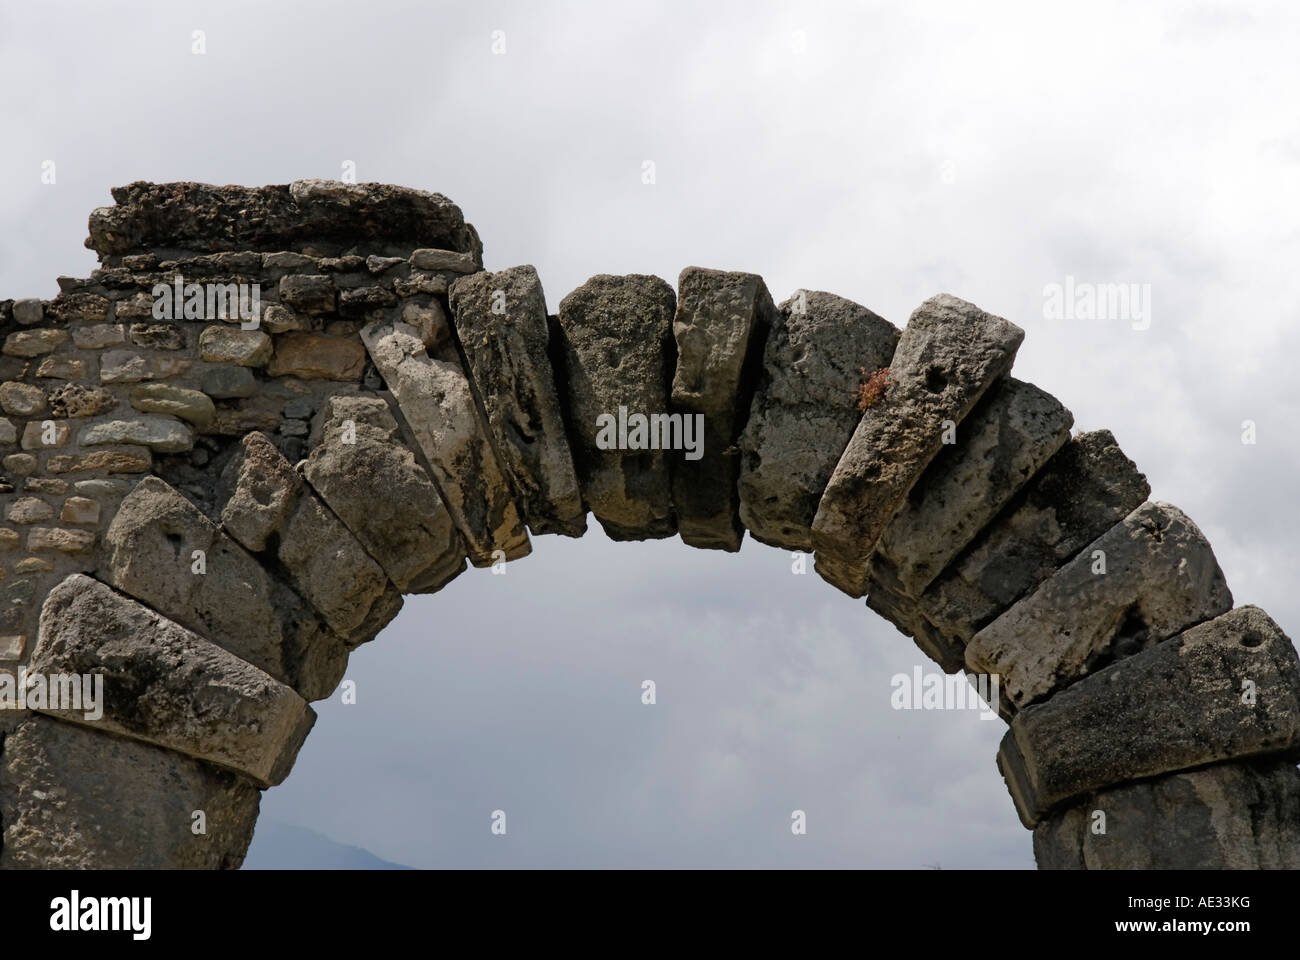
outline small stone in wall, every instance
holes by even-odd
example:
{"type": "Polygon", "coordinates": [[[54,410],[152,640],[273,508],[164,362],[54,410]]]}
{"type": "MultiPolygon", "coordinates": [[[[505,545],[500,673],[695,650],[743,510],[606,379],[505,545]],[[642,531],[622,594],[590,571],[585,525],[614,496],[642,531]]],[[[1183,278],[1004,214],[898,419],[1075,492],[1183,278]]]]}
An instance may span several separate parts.
{"type": "Polygon", "coordinates": [[[25,453],[7,455],[3,461],[4,468],[7,473],[23,476],[33,473],[38,468],[38,460],[34,455],[25,453]]]}
{"type": "Polygon", "coordinates": [[[120,321],[131,320],[148,320],[153,318],[154,299],[146,293],[140,293],[129,299],[117,301],[115,307],[115,318],[120,321]]]}
{"type": "Polygon", "coordinates": [[[257,382],[250,369],[239,366],[220,366],[205,369],[201,376],[201,387],[203,392],[215,399],[247,398],[257,393],[257,382]]]}
{"type": "Polygon", "coordinates": [[[312,315],[333,312],[335,308],[335,287],[331,278],[323,275],[290,275],[282,278],[279,289],[280,299],[282,303],[296,310],[312,315]]]}
{"type": "Polygon", "coordinates": [[[182,418],[200,426],[208,424],[215,415],[215,406],[211,398],[203,392],[163,383],[150,383],[131,389],[129,397],[131,405],[136,409],[148,413],[167,414],[182,418]]]}
{"type": "Polygon", "coordinates": [[[12,422],[5,418],[0,418],[0,444],[11,444],[17,442],[17,433],[16,428],[12,422]]]}
{"type": "Polygon", "coordinates": [[[61,357],[49,357],[42,361],[35,376],[42,378],[69,380],[78,380],[86,378],[86,364],[83,360],[61,357]]]}
{"type": "Polygon", "coordinates": [[[131,342],[141,347],[165,350],[179,350],[184,348],[185,340],[181,328],[175,323],[133,323],[130,328],[131,342]]]}
{"type": "Polygon", "coordinates": [[[27,642],[27,637],[23,635],[0,636],[0,661],[18,661],[22,659],[27,642]]]}
{"type": "Polygon", "coordinates": [[[6,338],[3,348],[3,353],[10,356],[30,358],[49,353],[68,340],[68,334],[63,329],[46,329],[19,331],[11,334],[6,338]]]}
{"type": "Polygon", "coordinates": [[[59,420],[28,422],[24,429],[21,442],[22,450],[37,450],[63,447],[67,444],[70,434],[67,423],[59,420]]]}
{"type": "Polygon", "coordinates": [[[43,500],[35,497],[22,497],[12,502],[6,513],[6,518],[9,522],[19,524],[27,524],[43,522],[51,519],[54,515],[54,509],[43,500]]]}
{"type": "Polygon", "coordinates": [[[44,321],[44,310],[41,300],[32,298],[27,298],[14,301],[12,308],[12,314],[15,322],[23,326],[33,326],[44,321]]]}
{"type": "Polygon", "coordinates": [[[14,568],[16,574],[21,574],[44,573],[53,571],[56,566],[48,560],[37,557],[27,557],[17,563],[14,568]]]}
{"type": "Polygon", "coordinates": [[[101,322],[106,319],[110,303],[104,296],[88,293],[76,293],[68,294],[60,293],[48,306],[46,314],[61,322],[68,323],[92,323],[101,322]]]}
{"type": "Polygon", "coordinates": [[[152,469],[152,457],[148,448],[134,448],[134,449],[111,451],[95,451],[80,455],[64,455],[51,457],[47,462],[46,469],[53,474],[99,471],[111,473],[146,473],[152,469]]]}
{"type": "Polygon", "coordinates": [[[121,324],[110,324],[104,323],[74,328],[71,335],[75,346],[81,349],[100,349],[125,343],[125,327],[121,324]]]}
{"type": "Polygon", "coordinates": [[[275,352],[266,369],[271,376],[295,376],[307,379],[325,379],[343,381],[359,381],[365,367],[366,349],[359,340],[296,332],[277,337],[275,352]]]}
{"type": "Polygon", "coordinates": [[[32,476],[27,478],[24,484],[24,488],[27,492],[60,495],[66,493],[68,488],[66,481],[53,477],[32,476]]]}
{"type": "Polygon", "coordinates": [[[296,312],[282,305],[276,304],[271,304],[263,307],[261,319],[261,327],[269,333],[275,334],[298,330],[307,330],[312,328],[312,321],[310,317],[296,312]]]}
{"type": "Polygon", "coordinates": [[[100,379],[102,383],[131,382],[165,379],[185,372],[192,364],[192,360],[166,355],[147,355],[129,350],[113,350],[105,353],[101,360],[100,379]]]}
{"type": "Polygon", "coordinates": [[[423,270],[442,270],[465,274],[476,273],[480,268],[471,255],[454,251],[433,249],[419,249],[412,252],[411,262],[414,267],[423,270]]]}
{"type": "Polygon", "coordinates": [[[46,408],[46,399],[44,391],[36,386],[15,381],[7,381],[0,385],[0,405],[6,413],[18,416],[31,416],[44,412],[46,408]]]}
{"type": "Polygon", "coordinates": [[[194,439],[191,429],[178,420],[162,416],[148,415],[129,420],[115,420],[92,425],[82,429],[77,438],[78,445],[93,446],[109,444],[141,444],[159,453],[177,453],[193,449],[194,439]]]}
{"type": "Polygon", "coordinates": [[[130,484],[124,481],[105,478],[76,481],[74,487],[78,494],[89,497],[115,497],[124,496],[130,489],[130,484]]]}
{"type": "Polygon", "coordinates": [[[258,330],[243,330],[214,325],[204,329],[199,339],[200,359],[210,362],[231,362],[248,367],[264,366],[271,355],[272,343],[270,336],[258,330]]]}
{"type": "Polygon", "coordinates": [[[11,550],[17,548],[20,542],[20,537],[19,533],[11,528],[5,527],[0,527],[0,550],[11,550]]]}
{"type": "Polygon", "coordinates": [[[100,516],[100,505],[95,500],[79,496],[68,497],[61,508],[60,519],[62,523],[78,525],[94,525],[98,523],[100,516]]]}
{"type": "Polygon", "coordinates": [[[56,552],[74,554],[90,552],[95,540],[95,534],[90,531],[76,530],[48,527],[38,527],[31,530],[28,537],[28,549],[34,552],[56,552]]]}
{"type": "Polygon", "coordinates": [[[117,405],[117,398],[109,391],[102,387],[90,387],[80,384],[67,384],[53,390],[50,395],[51,411],[57,416],[73,418],[93,416],[106,412],[117,405]]]}

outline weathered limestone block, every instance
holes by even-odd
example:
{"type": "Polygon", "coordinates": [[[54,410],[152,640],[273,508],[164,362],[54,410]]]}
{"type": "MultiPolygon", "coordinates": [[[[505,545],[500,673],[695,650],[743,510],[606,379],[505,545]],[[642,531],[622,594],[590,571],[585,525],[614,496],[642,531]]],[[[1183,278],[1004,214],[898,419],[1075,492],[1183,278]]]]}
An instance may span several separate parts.
{"type": "Polygon", "coordinates": [[[54,328],[17,331],[6,336],[2,349],[5,355],[26,358],[37,357],[51,352],[68,339],[68,334],[65,330],[54,328]]]}
{"type": "Polygon", "coordinates": [[[96,209],[90,216],[88,246],[105,256],[142,252],[155,248],[207,251],[259,251],[273,254],[312,241],[335,241],[351,246],[368,241],[410,247],[434,247],[465,251],[478,249],[477,235],[465,221],[458,207],[441,194],[382,184],[349,184],[334,180],[311,179],[267,187],[218,186],[187,182],[164,184],[137,182],[112,190],[116,206],[96,209]]]}
{"type": "Polygon", "coordinates": [[[1300,869],[1300,772],[1290,760],[1258,760],[1240,763],[1223,764],[1102,790],[1045,818],[1034,830],[1035,855],[1039,869],[1216,870],[1300,869]],[[1093,832],[1098,812],[1104,815],[1105,832],[1093,832]]]}
{"type": "Polygon", "coordinates": [[[677,304],[673,327],[678,359],[671,389],[673,406],[685,416],[702,415],[704,427],[698,459],[684,457],[674,463],[673,494],[682,540],[695,547],[739,551],[744,531],[740,518],[737,485],[740,469],[739,435],[747,419],[768,332],[775,322],[776,309],[761,277],[753,274],[688,267],[679,274],[677,304]]]}
{"type": "Polygon", "coordinates": [[[248,368],[237,366],[221,366],[205,369],[201,375],[201,386],[204,393],[215,399],[247,398],[253,396],[257,391],[258,386],[256,378],[248,368]]]}
{"type": "Polygon", "coordinates": [[[957,443],[944,447],[916,484],[879,539],[872,567],[888,561],[903,593],[918,598],[926,588],[1067,441],[1074,417],[1053,397],[1031,384],[1007,378],[994,385],[956,432],[957,443]]]}
{"type": "Polygon", "coordinates": [[[811,531],[819,574],[852,597],[865,595],[870,557],[880,536],[921,474],[943,447],[945,425],[959,426],[990,385],[1009,371],[1025,332],[1018,327],[948,294],[926,300],[912,315],[890,363],[888,385],[882,397],[865,412],[833,472],[817,510],[811,531]]]}
{"type": "MultiPolygon", "coordinates": [[[[555,533],[579,538],[586,530],[586,513],[566,435],[562,412],[547,351],[549,335],[545,297],[535,268],[523,265],[496,273],[479,272],[459,279],[450,287],[450,304],[472,382],[481,398],[501,463],[511,483],[532,534],[555,533]]],[[[430,334],[422,338],[428,347],[430,334]]]]}
{"type": "Polygon", "coordinates": [[[75,418],[95,416],[113,409],[117,406],[118,400],[111,391],[103,387],[92,387],[81,384],[71,383],[59,387],[51,391],[49,399],[51,412],[57,416],[75,418]]]}
{"type": "Polygon", "coordinates": [[[121,503],[105,535],[99,575],[105,582],[146,604],[183,627],[192,630],[273,677],[294,686],[308,701],[326,697],[336,688],[346,667],[347,652],[342,641],[318,624],[298,597],[266,573],[258,562],[208,520],[197,507],[159,478],[146,476],[121,503]]]}
{"type": "Polygon", "coordinates": [[[670,467],[682,454],[658,449],[647,425],[634,432],[632,416],[645,423],[655,414],[668,415],[672,352],[671,325],[676,299],[672,288],[658,277],[643,275],[597,275],[562,299],[555,331],[561,396],[566,406],[571,447],[584,499],[611,540],[665,539],[677,531],[670,486],[670,467]],[[601,430],[609,418],[628,424],[626,448],[619,448],[618,428],[601,430]]]}
{"type": "Polygon", "coordinates": [[[102,717],[90,721],[84,709],[46,709],[39,712],[154,744],[242,772],[264,787],[283,781],[315,719],[315,713],[295,691],[227,651],[84,575],[72,574],[50,591],[41,613],[39,639],[31,658],[30,671],[45,674],[103,675],[102,717]]]}
{"type": "Polygon", "coordinates": [[[319,613],[327,625],[352,648],[371,639],[398,613],[403,600],[382,569],[338,518],[333,515],[307,487],[299,475],[265,435],[252,432],[243,438],[241,453],[230,461],[221,484],[232,491],[222,511],[222,527],[249,549],[259,552],[271,546],[296,589],[319,613]]]}
{"type": "Polygon", "coordinates": [[[102,354],[100,364],[100,379],[102,383],[128,383],[164,379],[183,373],[189,369],[193,360],[165,354],[145,354],[128,350],[109,350],[102,354]]]}
{"type": "Polygon", "coordinates": [[[128,420],[112,420],[90,425],[81,429],[76,442],[83,447],[117,444],[128,444],[144,446],[159,453],[175,453],[190,450],[194,445],[194,435],[190,428],[179,420],[164,416],[152,415],[144,415],[128,420]]]}
{"type": "Polygon", "coordinates": [[[54,420],[50,421],[31,421],[26,424],[20,439],[20,445],[23,450],[43,450],[63,447],[69,442],[70,434],[68,426],[64,421],[54,420]]]}
{"type": "Polygon", "coordinates": [[[71,333],[74,344],[81,349],[100,349],[111,346],[124,344],[126,339],[125,328],[122,324],[106,324],[106,323],[74,328],[71,333]]]}
{"type": "Polygon", "coordinates": [[[204,328],[199,338],[199,358],[204,361],[218,363],[229,362],[248,367],[265,366],[272,353],[272,340],[267,334],[259,330],[243,330],[220,325],[212,325],[204,328]]]}
{"type": "Polygon", "coordinates": [[[152,470],[152,457],[148,448],[136,447],[127,447],[119,450],[98,450],[84,454],[52,456],[46,461],[46,470],[50,473],[55,474],[100,471],[111,473],[144,473],[152,470]]]}
{"type": "Polygon", "coordinates": [[[86,377],[86,363],[82,360],[63,357],[47,357],[42,360],[37,369],[36,376],[40,378],[71,380],[78,380],[86,377]]]}
{"type": "Polygon", "coordinates": [[[1027,707],[1016,715],[998,753],[998,762],[1023,823],[1031,829],[1054,806],[1073,797],[1116,784],[1224,760],[1271,754],[1300,758],[1300,660],[1289,638],[1261,609],[1248,606],[1230,612],[1087,676],[1043,703],[1027,707]]]}
{"type": "Polygon", "coordinates": [[[481,269],[475,255],[448,250],[424,248],[413,251],[411,258],[411,264],[418,269],[433,271],[446,271],[464,274],[471,274],[481,269]]]}
{"type": "Polygon", "coordinates": [[[1232,596],[1210,546],[1194,523],[1173,505],[1146,502],[976,635],[966,647],[966,665],[976,673],[999,673],[1006,698],[1018,709],[1042,699],[1111,660],[1127,656],[1231,609],[1232,596]]]}
{"type": "Polygon", "coordinates": [[[260,803],[260,790],[245,777],[160,747],[37,715],[25,721],[5,739],[0,762],[0,823],[4,828],[0,869],[238,869],[251,841],[260,803]],[[198,809],[205,813],[206,835],[192,833],[192,813],[198,809]]]}
{"type": "Polygon", "coordinates": [[[384,409],[375,412],[391,423],[391,431],[371,425],[357,409],[362,398],[334,399],[321,441],[311,451],[302,474],[328,506],[352,532],[402,593],[431,593],[440,589],[466,568],[464,541],[432,481],[409,449],[392,439],[398,430],[384,402],[377,398],[370,402],[384,409]],[[343,421],[352,419],[354,428],[350,434],[343,421]],[[383,490],[383,497],[375,497],[375,490],[383,490]]]}
{"type": "Polygon", "coordinates": [[[889,364],[899,337],[897,328],[859,304],[823,291],[801,291],[781,305],[764,348],[762,370],[741,440],[741,469],[738,485],[741,520],[756,541],[790,550],[812,550],[811,527],[823,492],[861,416],[855,393],[863,368],[869,372],[889,364]]]}
{"type": "Polygon", "coordinates": [[[929,621],[955,646],[962,649],[971,637],[1086,546],[1144,502],[1151,489],[1144,476],[1122,452],[1109,431],[1103,430],[1083,434],[1069,441],[1028,484],[1025,490],[976,540],[963,557],[928,588],[921,598],[921,607],[929,621]]]}
{"type": "Polygon", "coordinates": [[[30,530],[27,541],[28,550],[34,553],[49,552],[68,554],[86,554],[92,550],[95,539],[94,531],[75,530],[53,527],[35,527],[30,530]]]}
{"type": "Polygon", "coordinates": [[[0,385],[0,407],[8,414],[16,416],[31,416],[44,412],[46,408],[46,398],[44,390],[37,386],[16,381],[7,381],[0,385]]]}
{"type": "Polygon", "coordinates": [[[267,372],[271,377],[292,376],[307,379],[321,379],[341,381],[361,380],[365,367],[365,348],[355,338],[332,336],[307,332],[290,332],[276,338],[275,351],[267,366],[267,372]]]}
{"type": "Polygon", "coordinates": [[[129,401],[135,409],[148,413],[167,414],[184,419],[201,427],[211,422],[215,415],[215,406],[211,398],[203,392],[163,383],[154,383],[140,385],[130,391],[129,401]]]}
{"type": "Polygon", "coordinates": [[[279,290],[280,299],[284,305],[307,315],[316,315],[335,312],[337,294],[334,282],[328,275],[288,275],[281,279],[279,290]]]}
{"type": "Polygon", "coordinates": [[[185,340],[182,329],[177,323],[132,323],[129,329],[130,341],[140,347],[164,350],[179,350],[185,348],[185,340]]]}
{"type": "Polygon", "coordinates": [[[479,567],[489,566],[498,559],[513,560],[530,554],[531,545],[507,481],[480,420],[468,381],[457,363],[429,356],[416,330],[407,324],[375,321],[360,332],[369,354],[396,400],[432,472],[447,509],[466,540],[470,562],[479,567]]]}

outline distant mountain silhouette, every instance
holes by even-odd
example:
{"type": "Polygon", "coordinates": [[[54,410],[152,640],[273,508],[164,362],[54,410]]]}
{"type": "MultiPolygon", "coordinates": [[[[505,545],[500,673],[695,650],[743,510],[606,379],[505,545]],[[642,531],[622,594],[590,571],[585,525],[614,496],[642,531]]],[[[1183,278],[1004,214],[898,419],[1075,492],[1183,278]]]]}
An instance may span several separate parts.
{"type": "Polygon", "coordinates": [[[325,835],[306,828],[273,821],[264,820],[258,824],[242,869],[397,870],[405,870],[413,868],[380,859],[365,849],[338,843],[325,835]]]}

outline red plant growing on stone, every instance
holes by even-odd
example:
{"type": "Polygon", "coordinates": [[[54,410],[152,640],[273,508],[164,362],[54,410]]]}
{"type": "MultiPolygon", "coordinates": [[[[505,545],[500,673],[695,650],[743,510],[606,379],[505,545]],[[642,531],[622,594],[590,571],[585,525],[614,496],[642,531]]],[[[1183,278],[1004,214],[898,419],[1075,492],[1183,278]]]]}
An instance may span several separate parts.
{"type": "Polygon", "coordinates": [[[858,385],[855,393],[858,403],[859,410],[864,412],[876,403],[883,397],[888,381],[889,368],[882,367],[869,374],[866,368],[860,368],[860,373],[866,379],[858,385]]]}

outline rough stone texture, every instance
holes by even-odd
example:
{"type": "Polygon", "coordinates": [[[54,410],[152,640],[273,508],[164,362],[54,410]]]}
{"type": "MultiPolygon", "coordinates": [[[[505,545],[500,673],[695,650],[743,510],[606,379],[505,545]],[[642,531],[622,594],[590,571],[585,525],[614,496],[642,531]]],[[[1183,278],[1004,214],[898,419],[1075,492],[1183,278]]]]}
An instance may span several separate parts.
{"type": "Polygon", "coordinates": [[[121,324],[96,324],[87,326],[75,328],[70,332],[75,346],[81,349],[101,349],[106,347],[124,344],[126,339],[125,327],[121,324]]]}
{"type": "Polygon", "coordinates": [[[97,209],[90,217],[90,237],[85,244],[103,256],[141,252],[158,247],[206,251],[285,251],[311,241],[334,240],[348,246],[364,240],[381,240],[388,245],[445,248],[460,251],[474,250],[476,239],[457,206],[440,194],[380,184],[348,184],[331,180],[300,180],[288,185],[252,188],[191,183],[157,184],[138,182],[112,190],[117,206],[97,209]]]}
{"type": "Polygon", "coordinates": [[[888,562],[902,592],[917,598],[1067,440],[1074,417],[1053,397],[1031,384],[1008,378],[993,387],[957,431],[957,443],[944,447],[912,489],[906,501],[882,532],[873,561],[873,581],[876,564],[888,562]]]}
{"type": "MultiPolygon", "coordinates": [[[[450,289],[450,304],[471,380],[484,407],[499,458],[532,534],[553,533],[579,538],[586,530],[586,513],[565,431],[563,416],[547,351],[549,334],[545,297],[535,269],[528,265],[493,273],[482,272],[458,279],[450,289]]],[[[426,346],[438,340],[436,324],[421,337],[426,346]]]]}
{"type": "Polygon", "coordinates": [[[0,756],[0,824],[5,829],[0,850],[0,869],[238,869],[251,840],[261,798],[257,787],[247,778],[157,746],[34,715],[5,738],[0,756]],[[194,835],[191,816],[196,809],[205,812],[206,835],[194,835]]]}
{"type": "Polygon", "coordinates": [[[222,526],[256,552],[266,548],[273,536],[275,555],[299,593],[318,611],[327,625],[352,648],[373,638],[397,613],[403,601],[379,565],[348,530],[305,485],[297,473],[266,436],[252,432],[243,439],[241,454],[230,462],[223,483],[233,490],[222,511],[222,526]]]}
{"type": "Polygon", "coordinates": [[[889,366],[888,386],[880,400],[866,410],[835,468],[818,507],[812,529],[818,572],[832,584],[854,597],[866,594],[870,559],[879,538],[925,468],[942,449],[945,422],[958,426],[989,387],[1009,370],[1025,333],[1017,326],[947,294],[931,298],[913,312],[889,366]]]}
{"type": "Polygon", "coordinates": [[[861,416],[855,393],[863,368],[869,372],[888,365],[898,342],[899,330],[867,308],[833,294],[817,291],[801,291],[781,305],[764,349],[762,369],[745,428],[740,438],[741,467],[738,485],[741,521],[756,541],[790,550],[811,551],[811,527],[823,492],[861,416]]]}
{"type": "Polygon", "coordinates": [[[19,331],[10,334],[4,341],[3,354],[10,356],[28,358],[36,357],[53,351],[68,339],[68,333],[63,329],[43,329],[19,331]]]}
{"type": "Polygon", "coordinates": [[[342,641],[321,625],[292,592],[269,576],[258,562],[208,520],[200,510],[159,478],[147,477],[122,502],[105,535],[105,551],[98,575],[107,583],[298,690],[308,701],[326,697],[336,688],[346,667],[347,652],[342,641]],[[202,551],[205,573],[196,573],[195,551],[202,551]]]}
{"type": "Polygon", "coordinates": [[[89,722],[82,710],[43,710],[52,716],[141,740],[239,771],[265,787],[283,781],[316,717],[307,702],[283,684],[230,653],[88,577],[74,573],[50,591],[41,613],[40,637],[31,658],[30,670],[47,674],[99,674],[104,677],[102,718],[89,722]]]}
{"type": "Polygon", "coordinates": [[[115,420],[98,423],[82,428],[77,437],[77,444],[86,447],[113,444],[131,444],[145,446],[159,453],[175,453],[192,449],[194,442],[193,432],[184,423],[170,417],[145,415],[129,420],[115,420]]]}
{"type": "Polygon", "coordinates": [[[365,363],[365,348],[357,340],[304,332],[292,332],[276,338],[275,351],[267,366],[267,373],[272,377],[286,376],[343,381],[361,380],[365,363]]]}
{"type": "Polygon", "coordinates": [[[561,397],[565,405],[571,447],[584,499],[610,539],[622,541],[670,537],[678,530],[671,497],[670,465],[681,458],[681,452],[655,449],[647,449],[602,449],[597,445],[599,416],[644,415],[669,413],[669,387],[673,358],[671,327],[676,297],[671,287],[658,277],[643,275],[597,275],[562,299],[554,334],[561,397]]]}
{"type": "Polygon", "coordinates": [[[383,568],[392,583],[404,593],[430,593],[440,589],[466,568],[465,543],[431,480],[410,451],[392,439],[398,429],[382,400],[375,399],[391,429],[370,424],[356,408],[356,403],[334,403],[322,440],[312,451],[303,468],[303,477],[383,568]],[[354,420],[354,436],[349,434],[343,420],[354,420]],[[384,491],[383,498],[373,495],[378,488],[384,491]]]}
{"type": "Polygon", "coordinates": [[[230,362],[249,367],[265,366],[272,353],[271,337],[259,330],[244,330],[218,325],[205,327],[199,338],[199,356],[201,360],[215,363],[230,362]]]}
{"type": "Polygon", "coordinates": [[[37,386],[13,381],[7,381],[0,385],[0,405],[7,414],[18,416],[30,416],[44,412],[46,408],[46,398],[44,390],[37,386]]]}
{"type": "Polygon", "coordinates": [[[1300,869],[1300,772],[1290,760],[1269,760],[1217,765],[1099,791],[1049,816],[1034,829],[1034,851],[1039,869],[1220,870],[1300,869]],[[1105,833],[1092,830],[1099,810],[1104,816],[1105,833]]]}
{"type": "Polygon", "coordinates": [[[100,364],[100,379],[102,383],[129,383],[162,379],[185,373],[192,364],[191,360],[167,354],[145,354],[132,350],[111,350],[102,354],[100,364]]]}
{"type": "Polygon", "coordinates": [[[49,398],[50,412],[56,416],[72,418],[90,417],[105,413],[117,406],[117,399],[111,391],[102,387],[93,387],[73,383],[61,386],[51,391],[49,398]]]}
{"type": "Polygon", "coordinates": [[[677,460],[673,475],[673,497],[683,541],[695,547],[739,551],[743,535],[737,488],[740,469],[739,435],[747,420],[767,335],[775,321],[776,309],[761,276],[689,267],[679,274],[677,306],[672,327],[678,358],[671,388],[672,404],[684,414],[704,416],[701,458],[677,460]]]}
{"type": "Polygon", "coordinates": [[[975,673],[999,673],[1004,694],[1017,709],[1040,700],[1113,659],[1123,658],[1232,608],[1232,596],[1208,542],[1190,519],[1173,505],[1147,502],[1086,548],[1079,555],[976,635],[965,648],[966,666],[975,673]],[[1096,551],[1104,553],[1105,573],[1099,573],[1096,551]]]}
{"type": "Polygon", "coordinates": [[[404,417],[429,465],[448,510],[466,540],[470,562],[477,566],[489,566],[496,561],[517,559],[531,553],[531,545],[508,484],[477,413],[469,383],[456,362],[430,357],[415,329],[407,324],[376,321],[364,328],[361,334],[369,353],[403,411],[404,417]]]}
{"type": "Polygon", "coordinates": [[[203,392],[162,383],[143,384],[131,390],[129,395],[130,403],[135,409],[147,413],[167,414],[181,418],[201,427],[207,425],[215,416],[215,406],[211,398],[203,392]]]}
{"type": "Polygon", "coordinates": [[[963,556],[925,591],[920,603],[926,617],[949,644],[962,650],[971,637],[1081,550],[1144,502],[1151,490],[1145,477],[1121,451],[1110,431],[1102,430],[1080,435],[1066,444],[1003,513],[981,534],[963,556]]]}
{"type": "Polygon", "coordinates": [[[1247,605],[1117,662],[1078,682],[1048,700],[1018,712],[1002,743],[997,760],[1025,826],[1032,828],[1054,806],[1073,797],[1118,783],[1227,760],[1281,752],[1300,760],[1300,660],[1289,638],[1261,609],[1247,605]]]}

